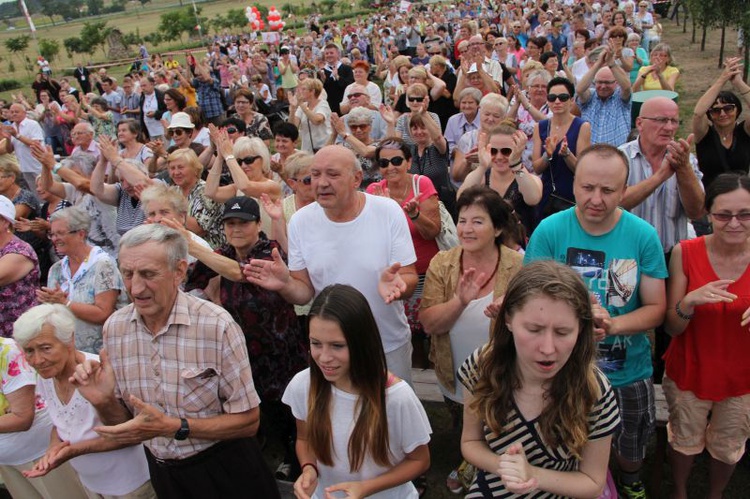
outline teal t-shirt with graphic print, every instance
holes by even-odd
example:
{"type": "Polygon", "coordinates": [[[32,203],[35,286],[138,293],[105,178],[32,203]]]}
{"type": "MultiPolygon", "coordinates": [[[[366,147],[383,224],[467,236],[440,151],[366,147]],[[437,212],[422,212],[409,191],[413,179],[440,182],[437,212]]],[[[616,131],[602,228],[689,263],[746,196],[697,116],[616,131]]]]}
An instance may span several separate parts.
{"type": "MultiPolygon", "coordinates": [[[[655,229],[645,221],[623,210],[616,226],[606,234],[594,236],[585,232],[578,221],[574,207],[553,215],[542,221],[531,237],[525,256],[524,263],[551,259],[567,265],[579,273],[590,290],[613,318],[636,310],[641,306],[639,287],[642,275],[664,280],[668,274],[661,245],[655,229]]],[[[621,387],[652,376],[651,346],[645,332],[637,334],[609,336],[598,344],[598,364],[614,387],[621,387]]]]}

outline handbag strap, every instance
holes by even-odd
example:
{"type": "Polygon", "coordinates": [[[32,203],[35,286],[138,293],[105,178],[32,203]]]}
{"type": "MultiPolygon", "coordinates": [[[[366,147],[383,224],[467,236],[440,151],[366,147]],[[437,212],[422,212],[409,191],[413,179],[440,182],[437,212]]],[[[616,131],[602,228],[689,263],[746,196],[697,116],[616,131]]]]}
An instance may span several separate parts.
{"type": "MultiPolygon", "coordinates": [[[[552,193],[556,192],[556,187],[554,178],[553,169],[552,157],[550,157],[549,162],[548,169],[550,174],[551,180],[552,193]]],[[[551,137],[550,136],[551,130],[551,117],[547,121],[547,138],[551,137]]],[[[544,144],[541,145],[544,147],[544,144]]],[[[554,150],[553,155],[554,157],[554,150]]]]}
{"type": "Polygon", "coordinates": [[[308,131],[310,139],[311,148],[313,151],[314,154],[315,152],[315,146],[312,135],[311,130],[311,123],[309,117],[307,119],[308,127],[308,131]]]}
{"type": "Polygon", "coordinates": [[[419,175],[417,174],[413,174],[412,177],[412,186],[414,195],[414,199],[419,203],[419,198],[420,194],[419,187],[419,175]]]}

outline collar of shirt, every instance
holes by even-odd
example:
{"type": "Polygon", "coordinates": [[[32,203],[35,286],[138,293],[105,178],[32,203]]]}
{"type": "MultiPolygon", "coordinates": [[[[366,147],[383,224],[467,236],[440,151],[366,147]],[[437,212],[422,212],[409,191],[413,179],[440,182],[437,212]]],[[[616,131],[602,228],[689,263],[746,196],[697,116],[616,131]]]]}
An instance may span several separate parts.
{"type": "Polygon", "coordinates": [[[191,325],[191,321],[189,313],[188,305],[184,292],[178,289],[176,298],[166,322],[164,326],[161,330],[154,332],[147,327],[137,308],[133,305],[132,313],[129,320],[137,322],[141,324],[145,330],[150,331],[154,338],[167,332],[171,325],[191,325]]]}

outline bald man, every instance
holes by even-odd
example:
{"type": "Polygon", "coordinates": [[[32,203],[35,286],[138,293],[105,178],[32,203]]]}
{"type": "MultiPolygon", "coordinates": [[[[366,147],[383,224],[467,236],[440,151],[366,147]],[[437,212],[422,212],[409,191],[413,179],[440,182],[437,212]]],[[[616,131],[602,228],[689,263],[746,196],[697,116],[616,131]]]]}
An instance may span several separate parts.
{"type": "MultiPolygon", "coordinates": [[[[313,190],[317,201],[297,211],[290,220],[288,231],[289,249],[288,268],[277,251],[273,253],[273,261],[252,259],[244,269],[245,275],[251,283],[280,293],[289,302],[300,305],[306,304],[327,286],[336,283],[350,284],[365,295],[376,319],[382,339],[389,371],[411,384],[411,351],[410,330],[401,300],[407,298],[415,289],[418,277],[415,269],[416,255],[403,209],[389,197],[375,196],[358,191],[362,178],[361,167],[353,152],[341,146],[326,146],[316,153],[310,169],[313,190]]],[[[381,147],[392,147],[387,142],[381,147]]]]}
{"type": "Polygon", "coordinates": [[[631,116],[631,86],[629,76],[614,60],[613,52],[606,46],[595,63],[580,80],[577,86],[577,103],[581,111],[581,118],[591,124],[591,144],[605,143],[618,147],[625,143],[630,132],[631,116]],[[591,87],[593,82],[595,89],[593,93],[591,87]]]}

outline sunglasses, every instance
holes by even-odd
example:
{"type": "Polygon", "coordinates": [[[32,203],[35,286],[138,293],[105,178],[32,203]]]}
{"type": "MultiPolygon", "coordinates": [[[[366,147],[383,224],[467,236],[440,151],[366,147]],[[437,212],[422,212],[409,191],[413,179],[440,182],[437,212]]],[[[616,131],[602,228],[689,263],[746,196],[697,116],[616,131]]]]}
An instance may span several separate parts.
{"type": "Polygon", "coordinates": [[[249,156],[242,158],[237,158],[238,163],[241,164],[250,165],[256,161],[257,159],[261,157],[260,155],[256,155],[254,156],[249,156]]]}
{"type": "Polygon", "coordinates": [[[567,93],[562,93],[560,94],[548,94],[547,97],[547,101],[550,102],[555,102],[557,99],[561,102],[566,102],[570,100],[571,99],[571,95],[567,93]]]}
{"type": "Polygon", "coordinates": [[[392,158],[381,158],[378,163],[380,168],[387,168],[391,164],[395,166],[399,166],[407,160],[401,156],[397,156],[392,158]]]}
{"type": "Polygon", "coordinates": [[[409,96],[408,99],[409,102],[423,102],[425,98],[426,97],[419,97],[409,96]]]}
{"type": "Polygon", "coordinates": [[[369,124],[351,124],[350,122],[349,127],[352,130],[359,130],[359,129],[363,130],[370,126],[369,124]]]}
{"type": "Polygon", "coordinates": [[[311,185],[312,178],[309,174],[308,176],[299,179],[297,178],[293,178],[291,179],[297,182],[301,182],[304,185],[308,186],[311,185]]]}
{"type": "Polygon", "coordinates": [[[714,116],[719,116],[722,112],[726,114],[730,114],[732,112],[736,109],[736,104],[727,104],[722,106],[713,107],[708,110],[709,113],[714,116]]]}
{"type": "Polygon", "coordinates": [[[234,134],[238,132],[238,129],[234,127],[227,127],[226,130],[228,134],[234,134]]]}
{"type": "Polygon", "coordinates": [[[499,149],[494,147],[489,149],[492,157],[497,156],[498,152],[499,153],[506,157],[510,156],[512,152],[512,148],[504,147],[499,149]]]}
{"type": "Polygon", "coordinates": [[[741,222],[745,222],[750,221],[750,212],[742,212],[737,214],[725,213],[711,213],[711,216],[716,220],[722,222],[730,222],[734,218],[741,222]]]}
{"type": "Polygon", "coordinates": [[[182,134],[187,134],[192,132],[192,130],[188,130],[180,128],[178,128],[172,130],[173,135],[180,136],[184,135],[182,134]]]}

